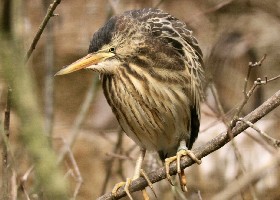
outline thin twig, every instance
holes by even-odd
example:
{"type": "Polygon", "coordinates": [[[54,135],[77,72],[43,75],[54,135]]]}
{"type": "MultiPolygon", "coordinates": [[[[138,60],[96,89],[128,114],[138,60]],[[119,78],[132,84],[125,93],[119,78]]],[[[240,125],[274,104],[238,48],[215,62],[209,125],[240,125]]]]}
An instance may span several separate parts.
{"type": "Polygon", "coordinates": [[[268,79],[269,78],[265,77],[265,80],[263,80],[260,78],[257,79],[254,83],[254,84],[259,85],[263,85],[268,83],[272,81],[274,81],[280,78],[280,75],[279,75],[277,76],[276,76],[272,78],[268,79]]]}
{"type": "Polygon", "coordinates": [[[247,73],[247,77],[246,75],[243,88],[243,91],[242,91],[245,99],[247,95],[248,80],[249,80],[252,68],[252,66],[250,62],[248,68],[247,73]]]}
{"type": "Polygon", "coordinates": [[[200,130],[200,134],[201,133],[208,131],[211,128],[215,126],[220,123],[221,119],[222,120],[220,116],[219,117],[215,111],[215,109],[210,106],[208,102],[205,102],[208,107],[211,111],[212,112],[208,112],[202,111],[204,114],[204,115],[212,117],[210,118],[215,118],[215,120],[214,120],[208,124],[204,128],[200,130]]]}
{"type": "MultiPolygon", "coordinates": [[[[112,173],[113,163],[115,159],[115,157],[113,157],[107,161],[105,167],[106,165],[106,173],[105,178],[102,185],[101,195],[105,193],[109,180],[110,177],[112,173]]],[[[122,147],[122,144],[123,132],[121,128],[119,128],[118,134],[118,138],[114,148],[113,151],[114,152],[119,152],[122,147]]]]}
{"type": "Polygon", "coordinates": [[[75,158],[71,149],[68,145],[68,144],[64,138],[60,137],[53,137],[53,139],[56,139],[61,140],[65,148],[67,148],[67,154],[71,164],[73,168],[73,172],[72,174],[72,169],[67,172],[64,177],[67,177],[67,174],[70,173],[74,178],[76,182],[76,184],[73,195],[71,199],[76,199],[79,192],[82,184],[83,184],[83,179],[79,168],[75,158]]]}
{"type": "Polygon", "coordinates": [[[33,164],[32,166],[28,168],[28,169],[20,179],[19,187],[23,192],[27,200],[30,200],[29,195],[25,187],[25,183],[26,183],[30,175],[34,168],[33,164]]]}
{"type": "Polygon", "coordinates": [[[198,199],[201,200],[203,200],[201,194],[200,190],[198,190],[197,195],[198,195],[198,199]]]}
{"type": "Polygon", "coordinates": [[[248,81],[251,71],[252,68],[256,67],[260,67],[265,59],[266,58],[266,54],[257,62],[253,63],[251,62],[249,63],[247,75],[245,79],[243,92],[244,96],[243,100],[240,105],[236,108],[236,111],[234,115],[233,119],[231,123],[231,127],[235,126],[235,122],[236,124],[238,117],[239,119],[240,114],[244,107],[247,103],[249,99],[252,95],[256,88],[260,85],[261,85],[260,78],[256,79],[258,80],[254,82],[254,83],[250,90],[247,93],[247,89],[248,81]]]}
{"type": "Polygon", "coordinates": [[[210,88],[216,103],[220,117],[220,118],[224,124],[228,127],[229,127],[229,125],[226,119],[225,118],[226,114],[225,116],[225,112],[220,100],[218,93],[218,92],[214,83],[212,83],[214,82],[210,83],[210,88]]]}
{"type": "MultiPolygon", "coordinates": [[[[54,56],[54,38],[53,27],[53,23],[49,23],[47,27],[46,25],[45,31],[46,39],[44,51],[45,63],[44,84],[44,122],[45,130],[47,134],[51,138],[53,127],[53,121],[54,109],[53,105],[54,93],[54,80],[53,76],[54,56]]],[[[46,1],[42,1],[43,4],[46,9],[50,0],[46,1]]]]}
{"type": "Polygon", "coordinates": [[[27,62],[28,61],[38,42],[47,24],[50,19],[50,18],[54,16],[54,11],[59,4],[60,4],[61,0],[54,0],[52,4],[51,3],[46,14],[41,24],[40,25],[38,30],[30,46],[25,58],[25,62],[27,62]]]}
{"type": "Polygon", "coordinates": [[[11,97],[12,89],[9,87],[8,86],[7,97],[5,112],[4,125],[4,132],[7,138],[9,138],[10,134],[10,117],[11,101],[11,97]]]}
{"type": "MultiPolygon", "coordinates": [[[[218,108],[219,114],[221,117],[222,122],[227,126],[228,133],[232,140],[231,145],[233,148],[234,153],[240,170],[241,170],[242,174],[246,174],[246,169],[244,164],[242,155],[239,150],[239,149],[236,144],[234,139],[233,138],[231,129],[230,125],[225,118],[225,113],[219,98],[217,90],[213,82],[212,81],[212,85],[210,82],[210,87],[216,103],[218,108]]],[[[256,193],[252,185],[249,186],[249,187],[251,195],[252,195],[255,200],[256,198],[256,193]]],[[[249,74],[248,77],[246,78],[249,78],[249,74]]]]}
{"type": "Polygon", "coordinates": [[[26,200],[31,200],[28,193],[24,187],[21,188],[21,189],[23,192],[25,196],[26,200]]]}
{"type": "Polygon", "coordinates": [[[276,80],[280,78],[280,75],[279,75],[277,76],[276,76],[266,81],[266,83],[276,80]]]}
{"type": "MultiPolygon", "coordinates": [[[[252,112],[243,118],[247,121],[254,123],[256,122],[280,105],[280,90],[276,92],[276,93],[260,106],[252,112]]],[[[200,159],[208,155],[222,147],[230,141],[230,138],[227,132],[224,132],[219,135],[204,145],[194,149],[193,152],[198,159],[200,159]]],[[[129,189],[130,192],[133,192],[141,190],[148,186],[147,181],[141,177],[131,182],[129,189]]],[[[149,178],[152,183],[158,182],[166,178],[166,173],[164,167],[159,169],[148,174],[149,178]]],[[[106,194],[98,198],[98,200],[104,200],[119,199],[122,197],[127,196],[122,186],[118,191],[115,197],[113,197],[112,193],[106,194]]],[[[232,133],[234,137],[241,133],[249,127],[246,123],[240,122],[233,128],[232,133]]],[[[181,162],[181,168],[183,169],[195,163],[191,158],[187,157],[182,157],[181,162]]],[[[176,162],[173,162],[170,167],[170,174],[174,176],[177,172],[176,162]]]]}
{"type": "Polygon", "coordinates": [[[276,149],[272,147],[271,147],[270,143],[268,146],[267,141],[266,143],[263,139],[256,137],[257,136],[247,131],[244,131],[244,132],[246,135],[257,143],[267,151],[271,154],[272,154],[276,153],[276,149]]]}
{"type": "Polygon", "coordinates": [[[274,147],[275,147],[279,148],[280,146],[280,140],[275,139],[271,137],[263,131],[261,130],[255,125],[249,121],[244,120],[244,118],[239,118],[238,121],[241,121],[245,123],[260,134],[265,140],[266,142],[274,147]]]}
{"type": "Polygon", "coordinates": [[[258,61],[254,63],[250,62],[249,65],[251,68],[256,67],[260,67],[265,59],[266,59],[267,55],[265,53],[262,58],[258,61]]]}
{"type": "Polygon", "coordinates": [[[30,175],[34,168],[33,164],[32,166],[28,168],[28,169],[21,178],[20,181],[21,179],[20,183],[21,181],[21,185],[25,185],[24,184],[28,179],[29,175],[30,175]]]}
{"type": "MultiPolygon", "coordinates": [[[[234,138],[231,143],[231,144],[233,148],[236,159],[238,163],[239,169],[240,170],[241,170],[242,175],[243,175],[247,174],[247,171],[244,164],[242,155],[236,144],[234,138]]],[[[249,184],[249,189],[251,196],[252,194],[252,199],[256,200],[257,198],[256,192],[253,186],[254,185],[249,184]]],[[[243,197],[243,191],[240,191],[240,192],[243,197]]],[[[238,176],[240,174],[239,172],[238,176]]]]}
{"type": "Polygon", "coordinates": [[[6,105],[4,113],[4,128],[3,141],[2,148],[3,146],[2,159],[2,173],[3,177],[2,182],[2,199],[6,199],[12,194],[9,194],[9,188],[11,185],[10,179],[11,177],[11,165],[9,152],[8,147],[10,132],[10,117],[11,99],[11,95],[12,91],[10,87],[8,85],[7,96],[6,105]]]}
{"type": "Polygon", "coordinates": [[[105,154],[107,155],[105,156],[107,156],[121,160],[128,160],[135,161],[135,159],[131,158],[133,157],[127,156],[120,154],[109,152],[105,154]]]}
{"type": "Polygon", "coordinates": [[[12,173],[10,181],[11,183],[10,196],[10,200],[17,200],[17,188],[18,190],[17,181],[17,175],[15,170],[13,168],[12,170],[11,174],[12,173]]]}
{"type": "Polygon", "coordinates": [[[137,144],[133,144],[132,146],[131,144],[131,147],[127,149],[124,153],[126,155],[127,155],[133,151],[139,148],[136,148],[139,146],[137,144]]]}
{"type": "MultiPolygon", "coordinates": [[[[118,162],[117,174],[118,175],[121,177],[121,180],[125,180],[126,178],[126,176],[124,174],[124,170],[125,168],[123,166],[124,162],[123,161],[125,160],[119,159],[118,162]]],[[[118,150],[119,154],[124,155],[126,155],[127,157],[131,157],[130,156],[124,153],[123,146],[122,147],[123,143],[123,142],[121,139],[121,143],[120,146],[118,150]]],[[[122,139],[124,135],[124,134],[123,130],[122,133],[122,139]]]]}
{"type": "Polygon", "coordinates": [[[92,82],[86,94],[85,100],[84,101],[78,114],[75,119],[74,123],[71,129],[71,133],[69,138],[65,144],[62,148],[60,153],[58,157],[58,163],[60,163],[63,159],[65,155],[66,155],[68,151],[68,146],[70,149],[73,145],[78,135],[83,122],[84,122],[85,119],[89,110],[89,108],[96,95],[95,95],[97,91],[99,82],[98,77],[95,73],[92,78],[92,82]]]}
{"type": "Polygon", "coordinates": [[[228,200],[233,198],[240,190],[244,189],[250,184],[255,183],[263,177],[269,172],[276,168],[280,163],[280,151],[278,151],[278,152],[270,161],[266,163],[261,167],[254,171],[249,172],[241,178],[238,180],[231,182],[227,187],[227,188],[222,191],[218,194],[213,197],[212,200],[228,200]]]}
{"type": "MultiPolygon", "coordinates": [[[[68,156],[70,160],[74,170],[74,177],[76,181],[76,185],[73,195],[72,199],[76,199],[77,196],[80,190],[81,186],[83,182],[83,179],[78,166],[75,158],[73,154],[73,153],[69,147],[68,152],[68,156]]],[[[63,141],[65,142],[64,139],[63,141]]]]}

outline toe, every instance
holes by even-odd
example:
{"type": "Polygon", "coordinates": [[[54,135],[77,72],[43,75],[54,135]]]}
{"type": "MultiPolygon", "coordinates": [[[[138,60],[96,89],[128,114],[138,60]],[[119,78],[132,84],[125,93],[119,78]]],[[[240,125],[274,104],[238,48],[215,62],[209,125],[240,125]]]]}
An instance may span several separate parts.
{"type": "Polygon", "coordinates": [[[142,189],[143,199],[146,200],[150,200],[150,199],[146,190],[145,188],[143,191],[142,189]]]}
{"type": "Polygon", "coordinates": [[[182,171],[177,175],[179,175],[180,185],[183,192],[187,192],[187,178],[184,172],[184,170],[182,171]]]}
{"type": "Polygon", "coordinates": [[[194,160],[197,164],[201,164],[203,162],[197,158],[192,151],[188,150],[187,149],[186,153],[188,156],[192,158],[192,160],[194,160]]]}
{"type": "Polygon", "coordinates": [[[114,187],[112,191],[113,196],[116,196],[117,194],[118,189],[126,184],[126,182],[121,182],[117,183],[114,187]]]}
{"type": "Polygon", "coordinates": [[[170,170],[170,165],[172,161],[173,163],[174,159],[175,161],[177,157],[176,156],[174,157],[166,158],[165,161],[166,177],[167,179],[172,186],[174,186],[173,182],[171,181],[170,170]]]}
{"type": "Polygon", "coordinates": [[[126,193],[130,200],[134,200],[133,199],[129,191],[129,187],[131,184],[131,178],[127,178],[124,189],[126,193]]]}
{"type": "MultiPolygon", "coordinates": [[[[157,196],[153,187],[153,185],[146,173],[145,173],[143,169],[141,169],[140,173],[142,177],[146,180],[150,188],[154,194],[157,199],[157,196]]],[[[144,194],[143,192],[144,199],[146,199],[144,194]]]]}

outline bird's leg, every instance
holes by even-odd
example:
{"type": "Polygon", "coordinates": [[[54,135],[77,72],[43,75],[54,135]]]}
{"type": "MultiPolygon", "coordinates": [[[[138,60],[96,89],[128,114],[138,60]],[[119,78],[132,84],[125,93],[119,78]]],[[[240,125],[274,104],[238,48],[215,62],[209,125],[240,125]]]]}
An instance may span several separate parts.
{"type": "Polygon", "coordinates": [[[142,164],[145,156],[146,150],[142,148],[140,150],[140,154],[136,162],[134,173],[133,180],[139,178],[141,173],[142,164]]]}
{"type": "MultiPolygon", "coordinates": [[[[130,200],[134,200],[133,199],[129,191],[129,187],[131,183],[131,181],[136,179],[140,177],[141,176],[143,176],[146,181],[147,181],[149,186],[155,195],[156,197],[156,195],[151,182],[146,174],[142,168],[141,169],[142,165],[145,155],[146,151],[146,149],[141,148],[140,150],[140,154],[136,162],[136,164],[133,178],[127,178],[126,182],[121,182],[116,184],[113,189],[112,192],[113,195],[116,196],[117,191],[120,187],[125,186],[125,188],[124,189],[127,195],[130,199],[130,200]]],[[[149,198],[145,190],[145,188],[142,192],[145,200],[148,200],[149,198]]]]}
{"type": "Polygon", "coordinates": [[[165,163],[166,173],[167,178],[171,185],[174,185],[171,180],[171,177],[169,173],[170,171],[170,165],[173,161],[177,160],[177,172],[179,176],[180,183],[182,191],[187,191],[186,182],[186,177],[184,173],[184,170],[181,170],[180,162],[182,156],[186,156],[187,155],[192,159],[198,164],[201,164],[201,160],[197,159],[193,152],[187,149],[186,142],[187,141],[183,140],[181,141],[177,151],[176,156],[170,157],[165,159],[165,163]]]}

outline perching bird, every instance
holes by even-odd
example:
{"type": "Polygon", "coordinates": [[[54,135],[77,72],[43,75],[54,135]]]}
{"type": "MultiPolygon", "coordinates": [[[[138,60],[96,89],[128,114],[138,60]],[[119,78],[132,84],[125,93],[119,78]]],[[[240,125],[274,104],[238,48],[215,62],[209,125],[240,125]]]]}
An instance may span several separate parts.
{"type": "MultiPolygon", "coordinates": [[[[170,180],[169,169],[170,163],[175,160],[179,163],[182,155],[190,155],[197,163],[201,163],[190,150],[198,135],[200,120],[200,104],[202,100],[204,73],[202,58],[202,53],[195,38],[185,24],[169,14],[157,9],[145,9],[128,11],[120,15],[113,17],[101,28],[94,34],[89,47],[88,55],[75,62],[59,71],[56,75],[62,75],[86,68],[100,73],[105,96],[124,132],[140,146],[141,154],[137,161],[135,172],[133,179],[139,178],[141,171],[141,166],[146,150],[158,151],[160,157],[165,163],[168,181],[170,180]]],[[[125,186],[127,194],[131,197],[128,191],[130,180],[129,178],[125,186]]],[[[184,175],[179,166],[177,163],[178,174],[184,175]]],[[[181,185],[183,189],[186,183],[182,180],[181,185]]],[[[116,193],[120,185],[118,185],[113,192],[116,193]]]]}

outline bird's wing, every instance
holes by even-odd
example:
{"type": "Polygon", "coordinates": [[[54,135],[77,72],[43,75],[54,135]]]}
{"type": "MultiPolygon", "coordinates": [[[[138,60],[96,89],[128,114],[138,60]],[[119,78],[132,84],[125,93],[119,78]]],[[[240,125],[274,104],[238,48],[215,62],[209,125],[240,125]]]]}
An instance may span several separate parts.
{"type": "Polygon", "coordinates": [[[183,58],[185,62],[185,66],[187,66],[188,72],[191,76],[192,91],[194,94],[196,105],[198,105],[198,101],[203,97],[202,91],[202,80],[204,80],[204,73],[202,57],[202,52],[198,45],[198,43],[194,36],[192,35],[192,31],[188,29],[187,25],[171,15],[159,9],[147,8],[145,9],[128,11],[124,15],[128,15],[141,24],[141,26],[145,26],[145,29],[149,31],[153,36],[158,38],[162,41],[173,47],[183,58]]]}
{"type": "Polygon", "coordinates": [[[192,79],[191,81],[196,91],[192,91],[195,92],[200,91],[201,93],[195,95],[198,99],[203,96],[202,91],[203,91],[202,86],[203,83],[200,81],[204,80],[204,73],[202,57],[202,52],[199,46],[197,41],[190,30],[188,29],[187,25],[169,14],[162,11],[158,9],[150,9],[149,14],[146,14],[145,19],[147,24],[150,28],[152,34],[167,41],[168,44],[172,46],[184,57],[185,63],[189,70],[189,73],[192,74],[192,79]]]}

